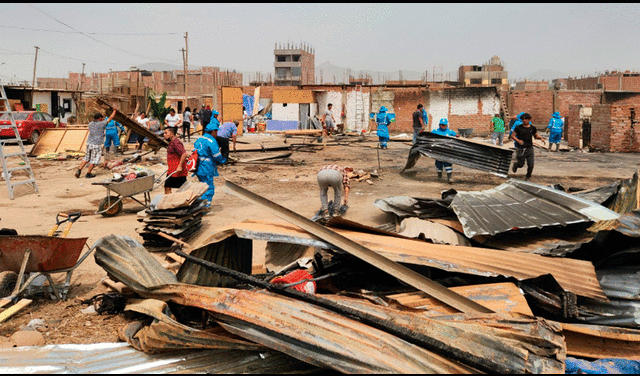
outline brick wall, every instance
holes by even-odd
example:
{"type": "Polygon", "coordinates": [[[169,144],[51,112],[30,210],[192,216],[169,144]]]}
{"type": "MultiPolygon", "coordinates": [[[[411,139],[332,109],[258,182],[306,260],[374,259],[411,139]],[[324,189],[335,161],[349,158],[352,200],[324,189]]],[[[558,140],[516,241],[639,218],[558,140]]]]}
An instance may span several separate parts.
{"type": "Polygon", "coordinates": [[[638,115],[636,114],[638,109],[632,105],[611,105],[610,110],[610,122],[611,126],[610,133],[610,151],[621,152],[636,152],[640,151],[640,123],[636,122],[632,122],[632,113],[633,111],[635,121],[640,121],[638,115]]]}
{"type": "Polygon", "coordinates": [[[602,105],[598,105],[592,106],[591,129],[590,145],[598,149],[601,149],[606,151],[610,151],[611,135],[611,128],[612,124],[611,113],[611,105],[606,104],[602,105]]]}
{"type": "Polygon", "coordinates": [[[576,147],[580,147],[580,141],[582,138],[582,122],[580,118],[580,112],[581,106],[576,104],[570,104],[567,109],[565,113],[565,128],[566,132],[562,135],[568,142],[569,146],[576,147]]]}
{"type": "Polygon", "coordinates": [[[546,126],[553,112],[553,101],[554,91],[547,90],[541,91],[514,91],[509,92],[510,115],[515,116],[523,111],[529,113],[532,117],[531,122],[539,129],[546,126]]]}
{"type": "Polygon", "coordinates": [[[640,106],[640,92],[633,93],[625,92],[604,92],[604,103],[610,104],[623,105],[631,105],[640,106]]]}

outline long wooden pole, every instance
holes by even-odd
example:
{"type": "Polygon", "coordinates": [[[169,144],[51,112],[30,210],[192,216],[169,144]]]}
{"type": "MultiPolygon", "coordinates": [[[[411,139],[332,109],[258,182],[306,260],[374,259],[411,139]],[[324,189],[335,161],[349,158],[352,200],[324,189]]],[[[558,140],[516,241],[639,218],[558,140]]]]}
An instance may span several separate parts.
{"type": "Polygon", "coordinates": [[[34,46],[36,50],[35,54],[34,65],[33,77],[32,84],[32,91],[35,87],[36,73],[37,60],[39,47],[38,46],[34,46]]]}
{"type": "Polygon", "coordinates": [[[185,32],[185,49],[184,60],[185,82],[185,109],[188,105],[188,32],[185,32]]]}

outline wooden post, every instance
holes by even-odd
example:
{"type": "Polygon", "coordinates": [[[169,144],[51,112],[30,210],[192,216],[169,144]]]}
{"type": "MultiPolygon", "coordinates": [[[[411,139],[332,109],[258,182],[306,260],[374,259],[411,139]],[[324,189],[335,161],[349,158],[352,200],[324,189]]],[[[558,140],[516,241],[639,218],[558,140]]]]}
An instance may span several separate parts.
{"type": "Polygon", "coordinates": [[[185,44],[184,63],[185,85],[184,89],[185,91],[184,96],[185,94],[185,103],[184,107],[186,108],[188,105],[188,79],[187,81],[188,75],[188,32],[185,32],[185,44]]]}
{"type": "MultiPolygon", "coordinates": [[[[34,87],[35,89],[36,70],[38,53],[39,48],[38,46],[34,46],[36,50],[35,54],[34,65],[33,77],[32,86],[32,91],[34,87]]],[[[33,102],[33,97],[32,100],[33,102]]]]}

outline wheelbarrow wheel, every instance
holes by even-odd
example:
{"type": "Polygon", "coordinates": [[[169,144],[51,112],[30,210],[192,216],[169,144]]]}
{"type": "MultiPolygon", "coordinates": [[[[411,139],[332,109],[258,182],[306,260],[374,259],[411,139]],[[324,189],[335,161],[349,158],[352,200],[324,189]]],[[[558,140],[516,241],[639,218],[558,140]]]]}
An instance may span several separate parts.
{"type": "Polygon", "coordinates": [[[107,217],[112,217],[118,215],[122,210],[122,201],[118,201],[118,197],[114,196],[105,197],[100,203],[97,211],[102,212],[101,215],[107,217]],[[110,207],[109,203],[114,206],[109,209],[108,211],[103,211],[110,207]],[[117,200],[117,204],[113,205],[117,200]]]}
{"type": "Polygon", "coordinates": [[[0,274],[0,298],[10,296],[14,289],[16,285],[18,276],[16,272],[10,271],[6,271],[1,273],[0,274]]]}

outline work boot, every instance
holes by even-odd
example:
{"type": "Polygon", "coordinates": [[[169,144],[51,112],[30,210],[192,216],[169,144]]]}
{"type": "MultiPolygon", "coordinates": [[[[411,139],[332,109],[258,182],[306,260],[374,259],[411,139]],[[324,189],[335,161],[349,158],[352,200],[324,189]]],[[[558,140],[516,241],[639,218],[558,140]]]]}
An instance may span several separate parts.
{"type": "Polygon", "coordinates": [[[438,179],[442,179],[442,172],[440,171],[438,171],[437,176],[438,174],[438,179]]]}
{"type": "Polygon", "coordinates": [[[89,173],[86,173],[85,177],[88,178],[92,178],[96,177],[96,175],[92,173],[88,172],[89,173]]]}
{"type": "Polygon", "coordinates": [[[79,178],[81,174],[81,170],[79,168],[77,171],[76,169],[75,175],[74,173],[75,178],[79,178]]]}
{"type": "Polygon", "coordinates": [[[447,175],[447,183],[451,184],[455,183],[454,182],[451,177],[452,177],[452,173],[450,172],[448,172],[447,175]]]}
{"type": "Polygon", "coordinates": [[[526,176],[525,179],[525,181],[529,181],[530,180],[530,176],[526,176]]]}
{"type": "Polygon", "coordinates": [[[330,210],[326,209],[324,210],[323,210],[321,214],[323,219],[328,220],[330,219],[330,216],[329,211],[330,210]]]}
{"type": "Polygon", "coordinates": [[[513,174],[514,173],[518,172],[517,171],[517,167],[518,168],[515,163],[514,163],[512,167],[513,174]]]}

